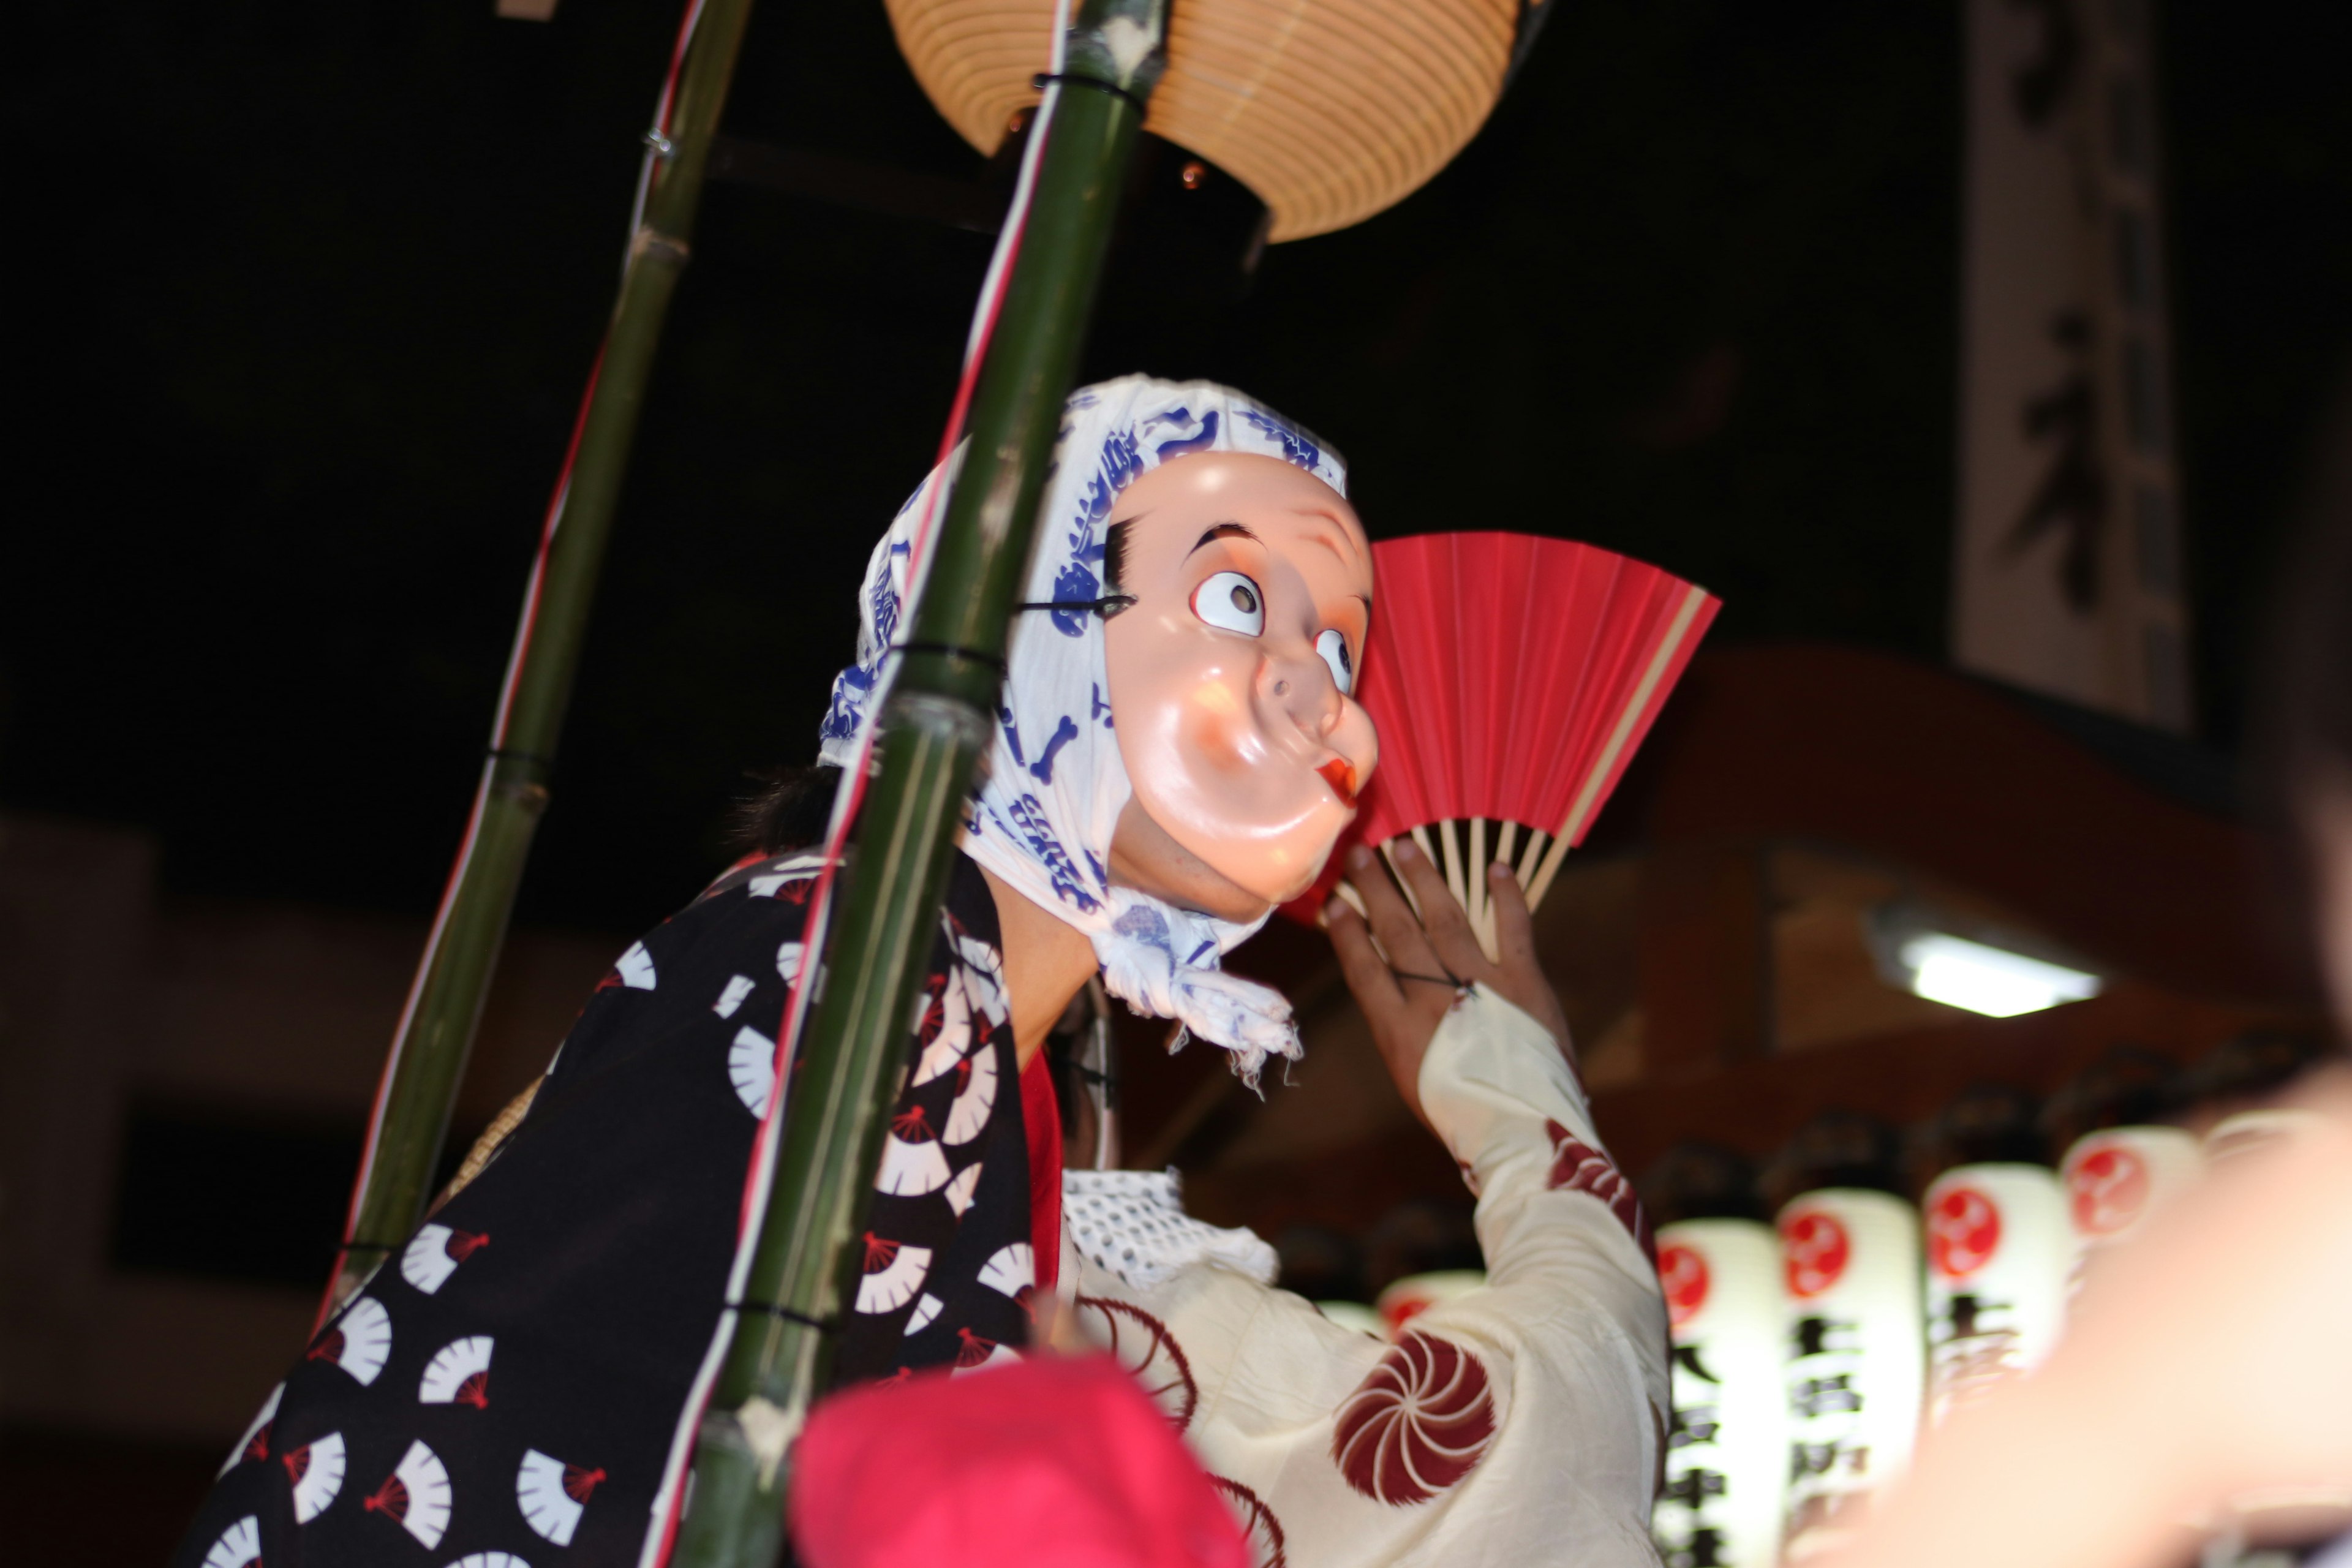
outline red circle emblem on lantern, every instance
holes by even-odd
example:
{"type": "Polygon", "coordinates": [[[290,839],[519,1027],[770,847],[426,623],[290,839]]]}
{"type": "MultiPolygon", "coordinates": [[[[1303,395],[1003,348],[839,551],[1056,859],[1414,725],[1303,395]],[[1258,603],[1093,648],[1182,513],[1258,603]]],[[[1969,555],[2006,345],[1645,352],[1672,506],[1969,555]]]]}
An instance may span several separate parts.
{"type": "Polygon", "coordinates": [[[2001,1217],[1997,1205],[1981,1190],[1964,1185],[1948,1188],[1935,1199],[1928,1216],[1928,1243],[1931,1266],[1939,1278],[1948,1280],[1963,1279],[1984,1267],[1996,1255],[2001,1239],[2001,1217]]]}
{"type": "Polygon", "coordinates": [[[1817,1208],[1784,1216],[1780,1226],[1789,1292],[1800,1299],[1809,1299],[1830,1289],[1842,1277],[1851,1260],[1851,1243],[1844,1226],[1832,1214],[1817,1208]]]}
{"type": "Polygon", "coordinates": [[[2138,1152],[2122,1142],[2102,1143],[2067,1166],[2066,1182],[2074,1221],[2078,1233],[2094,1237],[2112,1236],[2126,1229],[2137,1219],[2147,1205],[2151,1184],[2147,1165],[2138,1152]]]}
{"type": "Polygon", "coordinates": [[[1696,1316],[1704,1306],[1712,1281],[1704,1256],[1692,1247],[1671,1243],[1660,1249],[1658,1262],[1660,1277],[1673,1327],[1680,1327],[1696,1316]]]}

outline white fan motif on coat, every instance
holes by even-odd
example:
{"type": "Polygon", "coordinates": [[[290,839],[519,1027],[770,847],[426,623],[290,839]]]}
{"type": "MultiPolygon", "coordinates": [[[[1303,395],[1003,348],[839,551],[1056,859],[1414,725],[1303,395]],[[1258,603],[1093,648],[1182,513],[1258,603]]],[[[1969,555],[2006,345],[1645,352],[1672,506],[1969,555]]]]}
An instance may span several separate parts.
{"type": "Polygon", "coordinates": [[[922,1195],[938,1190],[949,1182],[951,1171],[943,1151],[929,1127],[919,1104],[893,1119],[876,1182],[877,1190],[893,1195],[922,1195]]]}
{"type": "Polygon", "coordinates": [[[523,1559],[505,1552],[491,1551],[469,1554],[448,1564],[448,1568],[530,1568],[530,1564],[523,1559]]]}
{"type": "Polygon", "coordinates": [[[804,944],[796,941],[788,941],[780,944],[777,953],[777,967],[779,974],[788,987],[797,983],[803,962],[804,944]]]}
{"type": "Polygon", "coordinates": [[[812,879],[822,867],[824,858],[821,853],[796,857],[782,863],[780,869],[749,879],[747,884],[749,897],[774,897],[780,889],[789,883],[812,879]]]}
{"type": "Polygon", "coordinates": [[[756,984],[749,975],[734,974],[728,982],[713,1006],[713,1011],[722,1019],[730,1017],[754,988],[756,984]]]}
{"type": "Polygon", "coordinates": [[[994,1050],[984,1048],[974,1052],[965,1062],[969,1077],[952,1103],[942,1136],[946,1142],[955,1144],[965,1143],[979,1134],[986,1125],[996,1097],[999,1076],[994,1050]]]}
{"type": "Polygon", "coordinates": [[[632,944],[616,961],[615,967],[625,985],[634,989],[654,990],[656,986],[656,967],[642,941],[632,944]]]}
{"type": "Polygon", "coordinates": [[[422,1404],[466,1404],[479,1409],[487,1408],[487,1376],[493,1351],[493,1336],[480,1335],[458,1339],[445,1346],[432,1357],[421,1378],[418,1398],[422,1404]]]}
{"type": "Polygon", "coordinates": [[[943,1194],[959,1219],[972,1206],[982,1167],[982,1162],[975,1162],[960,1172],[948,1184],[943,1194]]]}
{"type": "Polygon", "coordinates": [[[237,1521],[223,1532],[203,1560],[202,1568],[246,1568],[258,1564],[260,1556],[260,1539],[257,1516],[248,1515],[237,1521]]]}
{"type": "Polygon", "coordinates": [[[464,1261],[490,1239],[487,1234],[458,1231],[438,1223],[422,1226],[402,1253],[401,1274],[412,1287],[425,1294],[435,1294],[464,1261]]]}
{"type": "Polygon", "coordinates": [[[246,1460],[267,1458],[268,1447],[265,1434],[278,1409],[285,1386],[282,1382],[271,1390],[259,1411],[245,1431],[216,1474],[216,1479],[246,1460]]]}
{"type": "Polygon", "coordinates": [[[569,1545],[595,1487],[607,1479],[603,1468],[583,1469],[533,1448],[527,1451],[519,1468],[516,1484],[518,1504],[526,1521],[536,1533],[560,1547],[569,1545]]]}
{"type": "Polygon", "coordinates": [[[341,1367],[362,1385],[372,1385],[388,1359],[392,1343],[392,1326],[388,1311],[373,1297],[358,1296],[338,1322],[307,1352],[306,1359],[327,1361],[341,1367]]]}
{"type": "Polygon", "coordinates": [[[413,1442],[395,1469],[377,1491],[362,1500],[367,1511],[382,1512],[400,1522],[408,1532],[428,1549],[437,1547],[448,1526],[452,1507],[452,1489],[445,1464],[422,1440],[413,1442]]]}
{"type": "Polygon", "coordinates": [[[775,1042],[747,1025],[740,1027],[729,1049],[728,1065],[730,1079],[740,1100],[755,1118],[765,1121],[774,1087],[775,1063],[775,1042]]]}
{"type": "Polygon", "coordinates": [[[950,1377],[960,1377],[998,1366],[1018,1363],[1023,1358],[1010,1346],[974,1336],[968,1328],[957,1331],[963,1342],[950,1373],[950,1377]]]}
{"type": "Polygon", "coordinates": [[[1009,1297],[1017,1298],[1020,1292],[1033,1287],[1035,1282],[1034,1258],[1031,1243],[1014,1242],[1003,1247],[991,1257],[979,1274],[979,1282],[1009,1297]]]}
{"type": "Polygon", "coordinates": [[[931,1249],[878,1238],[869,1232],[866,1237],[865,1271],[858,1286],[856,1309],[860,1313],[876,1314],[892,1311],[912,1299],[925,1279],[932,1256],[931,1249]]]}
{"type": "Polygon", "coordinates": [[[993,1026],[1002,1026],[1007,1020],[1000,953],[982,941],[960,934],[955,939],[957,947],[969,968],[965,979],[974,1006],[993,1026]]]}
{"type": "Polygon", "coordinates": [[[292,1483],[293,1512],[298,1524],[308,1524],[335,1500],[345,1478],[347,1463],[346,1445],[339,1433],[331,1433],[283,1456],[283,1462],[292,1483]]]}
{"type": "Polygon", "coordinates": [[[918,1333],[937,1319],[944,1305],[940,1299],[925,1292],[910,1315],[903,1334],[908,1336],[918,1333]]]}
{"type": "MultiPolygon", "coordinates": [[[[971,1050],[973,1035],[971,1021],[971,1003],[961,970],[950,970],[939,1002],[940,1027],[925,1045],[910,1084],[917,1086],[927,1083],[955,1068],[971,1050]]],[[[916,1030],[919,1035],[932,1004],[919,994],[916,1030]]]]}

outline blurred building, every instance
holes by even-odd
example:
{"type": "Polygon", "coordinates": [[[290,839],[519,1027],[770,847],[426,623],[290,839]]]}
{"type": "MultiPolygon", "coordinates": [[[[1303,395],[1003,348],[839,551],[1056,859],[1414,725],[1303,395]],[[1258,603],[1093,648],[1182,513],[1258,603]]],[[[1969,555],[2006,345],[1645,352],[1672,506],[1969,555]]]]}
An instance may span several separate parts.
{"type": "MultiPolygon", "coordinates": [[[[10,1467],[29,1461],[22,1450],[91,1436],[171,1446],[227,1444],[307,1339],[340,1231],[378,1071],[425,935],[424,921],[302,907],[173,900],[159,896],[153,842],[130,830],[17,816],[0,818],[0,1422],[11,1430],[10,1467]]],[[[509,942],[451,1135],[453,1157],[546,1059],[623,940],[523,931],[509,942]]]]}

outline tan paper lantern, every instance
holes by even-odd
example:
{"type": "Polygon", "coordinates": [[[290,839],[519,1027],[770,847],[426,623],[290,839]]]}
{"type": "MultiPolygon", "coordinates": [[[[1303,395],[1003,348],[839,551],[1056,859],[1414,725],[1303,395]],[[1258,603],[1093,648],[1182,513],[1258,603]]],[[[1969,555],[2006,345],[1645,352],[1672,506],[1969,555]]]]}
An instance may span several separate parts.
{"type": "MultiPolygon", "coordinates": [[[[1168,70],[1151,97],[1144,129],[1210,162],[1248,187],[1270,209],[1272,242],[1305,237],[1345,227],[1388,207],[1432,178],[1477,132],[1501,94],[1520,25],[1521,0],[1177,0],[1171,8],[1168,70]]],[[[935,107],[976,150],[993,154],[1019,110],[1039,100],[1032,78],[1048,68],[1054,0],[885,0],[901,49],[935,107]]]]}

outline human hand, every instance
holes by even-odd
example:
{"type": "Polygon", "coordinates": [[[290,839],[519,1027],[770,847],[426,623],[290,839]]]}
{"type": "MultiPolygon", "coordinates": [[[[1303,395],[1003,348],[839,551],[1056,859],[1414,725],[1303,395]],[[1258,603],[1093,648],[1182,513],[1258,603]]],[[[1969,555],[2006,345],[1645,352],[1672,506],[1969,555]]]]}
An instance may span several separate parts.
{"type": "Polygon", "coordinates": [[[1362,900],[1370,923],[1339,896],[1326,904],[1326,923],[1347,983],[1370,1026],[1373,1038],[1409,1109],[1427,1125],[1418,1092],[1418,1075],[1430,1041],[1463,985],[1480,981],[1538,1020],[1573,1060],[1564,1012],[1537,958],[1530,915],[1516,874],[1499,862],[1488,873],[1500,961],[1491,963],[1443,877],[1409,839],[1398,839],[1393,849],[1394,863],[1420,908],[1418,917],[1370,849],[1360,845],[1349,853],[1347,880],[1362,900]]]}
{"type": "Polygon", "coordinates": [[[2352,1075],[2336,1073],[2291,1102],[2316,1114],[2293,1137],[2220,1167],[2135,1238],[2095,1258],[2057,1350],[2037,1372],[2000,1384],[1926,1436],[1910,1472],[1819,1568],[1966,1568],[1993,1561],[2010,1568],[2162,1568],[2194,1558],[2199,1534],[2236,1522],[2259,1538],[2282,1526],[2307,1537],[2343,1528],[2343,1500],[2352,1495],[2352,1351],[2340,1328],[2352,1293],[2352,1075]]]}
{"type": "Polygon", "coordinates": [[[2168,1479],[2182,1510],[2228,1512],[2294,1491],[2352,1500],[2352,1432],[2340,1413],[2352,1403],[2352,1352],[2341,1330],[2352,1294],[2352,1079],[2339,1072],[2315,1083],[2289,1102],[2308,1114],[2273,1145],[2228,1159],[2140,1238],[2095,1261],[2049,1373],[2071,1393],[2113,1411],[2136,1412],[2145,1418],[2145,1465],[2168,1479]]]}

